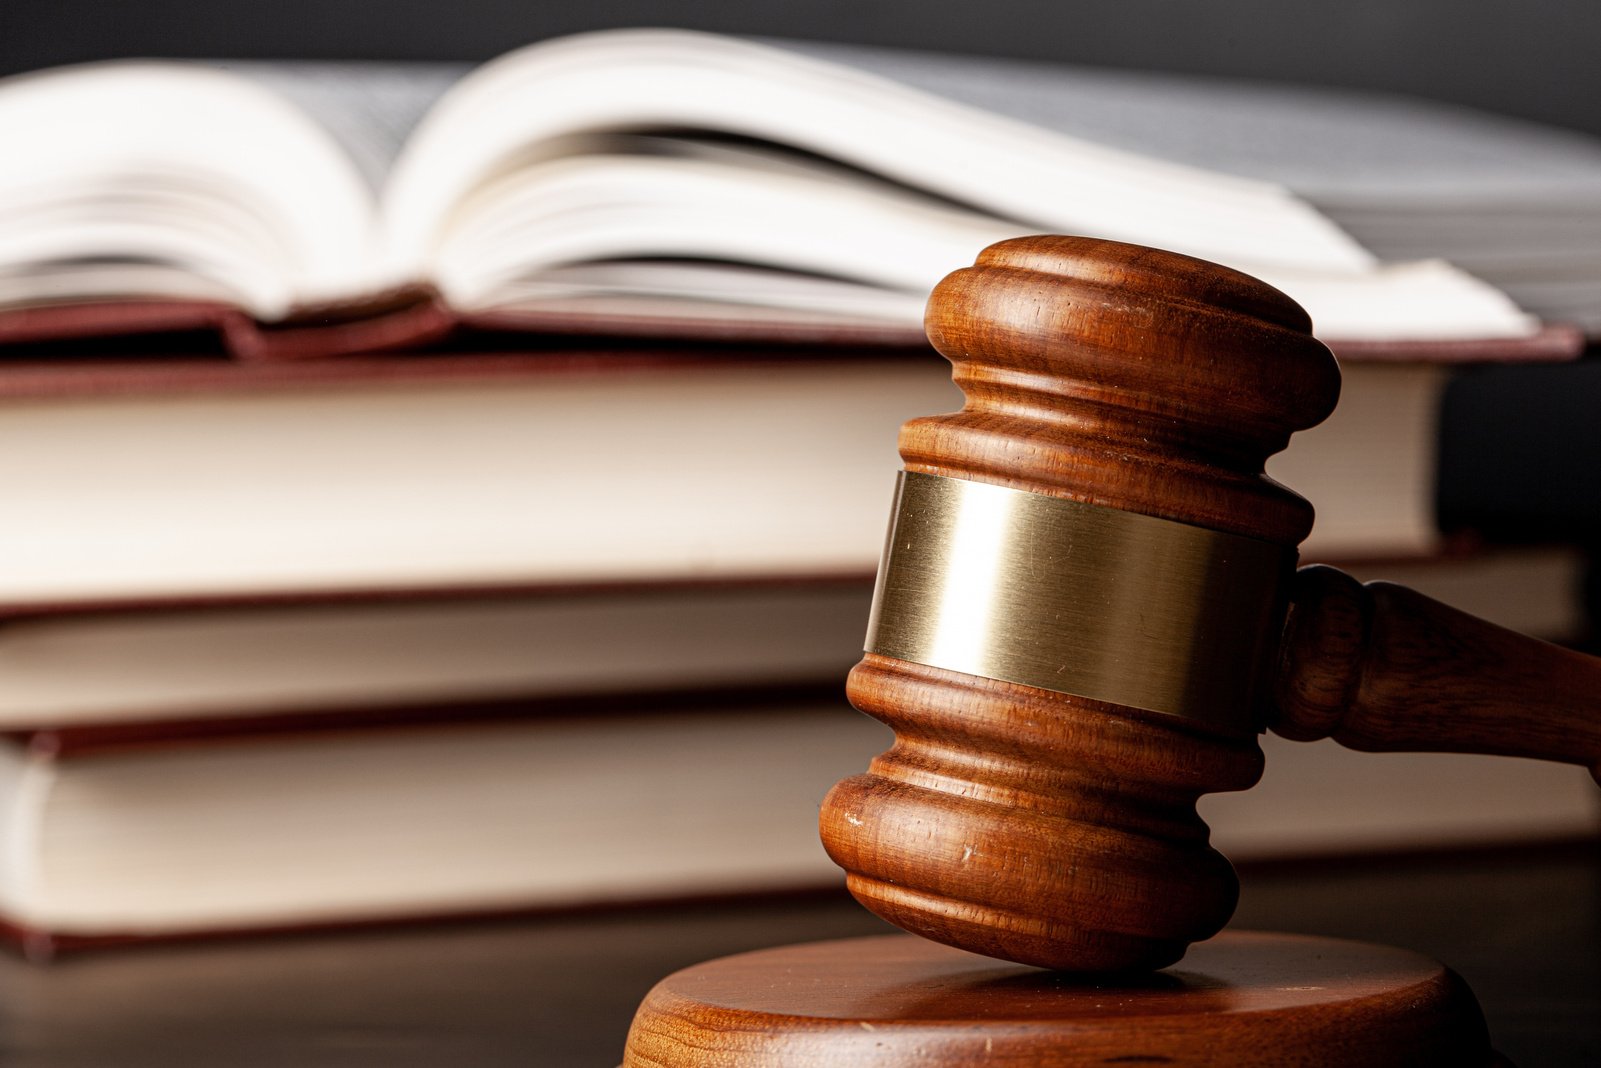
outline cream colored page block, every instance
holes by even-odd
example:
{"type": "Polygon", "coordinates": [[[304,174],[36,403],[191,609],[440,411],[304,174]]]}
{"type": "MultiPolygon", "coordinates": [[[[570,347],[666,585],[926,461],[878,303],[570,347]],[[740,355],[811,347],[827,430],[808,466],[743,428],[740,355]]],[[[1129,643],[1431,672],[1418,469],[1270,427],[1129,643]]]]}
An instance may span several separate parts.
{"type": "Polygon", "coordinates": [[[946,364],[932,358],[842,366],[775,362],[758,367],[552,375],[498,384],[12,404],[0,412],[0,603],[172,594],[526,582],[641,581],[827,572],[872,573],[880,550],[897,460],[894,437],[905,418],[960,406],[946,364]]]}
{"type": "Polygon", "coordinates": [[[61,777],[45,815],[39,896],[13,905],[18,919],[58,930],[158,930],[615,900],[828,884],[839,877],[816,837],[817,804],[835,780],[856,771],[889,743],[887,730],[841,703],[825,707],[753,709],[746,713],[562,720],[451,731],[396,731],[372,736],[280,741],[83,759],[61,777]]]}
{"type": "Polygon", "coordinates": [[[1601,792],[1584,768],[1509,757],[1437,753],[1375,754],[1354,752],[1328,740],[1310,743],[1292,742],[1270,735],[1261,739],[1267,766],[1260,784],[1246,792],[1205,796],[1197,807],[1213,830],[1213,844],[1234,860],[1379,850],[1423,849],[1509,843],[1545,838],[1601,833],[1601,792]]]}
{"type": "Polygon", "coordinates": [[[395,705],[840,679],[858,657],[870,599],[866,584],[452,602],[314,606],[217,612],[73,616],[12,622],[0,634],[0,725],[8,729],[198,716],[223,717],[265,712],[395,705]]]}
{"type": "Polygon", "coordinates": [[[1303,561],[1427,554],[1438,547],[1433,508],[1438,397],[1448,370],[1443,364],[1342,364],[1342,388],[1338,409],[1323,424],[1293,436],[1287,450],[1269,459],[1267,473],[1313,503],[1317,522],[1302,548],[1303,561]]]}

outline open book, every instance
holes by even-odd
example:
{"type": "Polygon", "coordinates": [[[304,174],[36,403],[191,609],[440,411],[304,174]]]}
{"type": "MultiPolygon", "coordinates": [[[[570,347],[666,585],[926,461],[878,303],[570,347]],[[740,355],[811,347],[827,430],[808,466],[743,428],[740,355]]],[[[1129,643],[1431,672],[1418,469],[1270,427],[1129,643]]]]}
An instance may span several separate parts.
{"type": "Polygon", "coordinates": [[[1430,133],[1448,163],[1466,144],[1488,160],[1513,134],[1456,116],[1455,125],[1384,100],[1301,107],[1293,96],[966,59],[811,45],[777,46],[678,30],[624,30],[562,38],[519,50],[476,70],[234,66],[124,62],[28,74],[0,85],[0,140],[14,164],[0,174],[0,341],[46,337],[78,308],[166,301],[240,310],[255,324],[342,324],[401,314],[399,330],[334,333],[325,348],[383,347],[460,322],[523,328],[634,324],[779,335],[856,328],[862,336],[917,337],[924,294],[993,240],[1039,231],[1086,233],[1164,247],[1227,263],[1267,279],[1305,304],[1323,338],[1384,341],[1529,338],[1544,320],[1601,326],[1601,260],[1570,239],[1601,224],[1601,150],[1528,138],[1569,196],[1495,172],[1477,186],[1466,163],[1459,197],[1360,165],[1413,126],[1430,133]],[[1296,174],[1323,210],[1282,183],[1289,155],[1325,154],[1342,137],[1350,175],[1296,174]],[[1459,250],[1493,283],[1498,270],[1537,298],[1525,313],[1497,287],[1430,256],[1459,250]],[[1515,217],[1550,249],[1494,244],[1497,229],[1515,217]],[[1156,98],[1168,98],[1184,131],[1148,122],[1156,98]],[[1241,123],[1267,131],[1276,148],[1241,144],[1241,123]],[[1334,220],[1344,214],[1387,257],[1385,263],[1334,220]],[[1309,127],[1285,146],[1288,114],[1304,114],[1309,127]],[[1504,213],[1463,237],[1494,197],[1504,213]]]}

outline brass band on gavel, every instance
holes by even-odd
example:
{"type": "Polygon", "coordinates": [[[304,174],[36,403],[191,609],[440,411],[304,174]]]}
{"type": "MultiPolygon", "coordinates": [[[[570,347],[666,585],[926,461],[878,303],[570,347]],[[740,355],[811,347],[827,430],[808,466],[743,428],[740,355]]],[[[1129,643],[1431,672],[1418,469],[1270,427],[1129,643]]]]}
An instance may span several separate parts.
{"type": "Polygon", "coordinates": [[[1297,555],[1293,548],[1164,519],[990,484],[902,471],[869,624],[866,652],[1195,720],[1229,733],[1250,736],[1272,649],[1270,643],[1297,555]]]}

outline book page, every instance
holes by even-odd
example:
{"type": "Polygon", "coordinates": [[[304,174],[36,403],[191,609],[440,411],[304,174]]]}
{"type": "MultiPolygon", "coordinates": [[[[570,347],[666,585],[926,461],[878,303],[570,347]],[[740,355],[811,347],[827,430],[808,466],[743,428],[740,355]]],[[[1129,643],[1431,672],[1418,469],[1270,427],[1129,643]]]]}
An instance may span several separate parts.
{"type": "Polygon", "coordinates": [[[821,59],[862,66],[909,85],[1075,138],[1161,160],[1283,185],[1307,200],[1384,262],[1442,258],[1501,289],[1539,318],[1601,332],[1601,255],[1601,143],[1590,136],[1469,109],[1396,95],[1295,85],[785,41],[777,44],[821,59]]]}
{"type": "Polygon", "coordinates": [[[1252,257],[1301,269],[1361,272],[1373,258],[1354,241],[1282,188],[1131,155],[937,98],[864,71],[738,40],[680,31],[642,30],[585,34],[535,45],[490,63],[459,82],[425,118],[400,158],[385,196],[391,246],[399,264],[422,261],[454,207],[508,163],[551,142],[593,132],[691,130],[766,140],[834,160],[975,208],[1028,232],[1078,232],[1162,246],[1231,263],[1252,257]]]}
{"type": "Polygon", "coordinates": [[[20,166],[0,167],[0,271],[65,281],[77,273],[97,289],[84,295],[140,298],[169,296],[175,271],[193,275],[199,292],[218,287],[251,313],[268,320],[287,314],[297,303],[339,299],[373,287],[375,202],[347,157],[319,127],[291,104],[238,77],[198,65],[115,61],[25,75],[0,82],[0,143],[20,166]]]}
{"type": "Polygon", "coordinates": [[[799,321],[820,320],[837,323],[919,324],[928,298],[920,292],[904,292],[846,280],[751,265],[690,260],[613,259],[548,268],[504,281],[482,297],[484,311],[515,312],[591,311],[596,314],[666,317],[703,315],[711,305],[723,319],[744,316],[767,323],[788,314],[799,321]]]}
{"type": "MultiPolygon", "coordinates": [[[[988,244],[1028,233],[1027,225],[993,217],[824,161],[759,145],[707,142],[685,137],[610,135],[507,170],[460,203],[432,251],[431,272],[452,305],[469,310],[529,301],[541,283],[577,264],[656,257],[679,260],[652,268],[655,296],[720,303],[719,315],[740,298],[713,293],[704,268],[685,263],[685,257],[770,268],[762,285],[770,307],[792,312],[808,300],[845,296],[820,293],[815,278],[880,289],[896,299],[879,303],[871,314],[917,329],[926,295],[954,265],[967,263],[988,244]],[[807,285],[785,294],[772,275],[787,271],[807,285]]],[[[1502,293],[1439,262],[1391,265],[1364,272],[1309,272],[1249,262],[1237,264],[1290,294],[1308,309],[1324,336],[1344,339],[1471,338],[1506,333],[1526,320],[1502,293]]],[[[636,300],[650,296],[637,269],[630,280],[636,300]]],[[[747,304],[756,304],[756,287],[743,287],[747,304]]],[[[726,269],[716,286],[733,281],[726,269]]]]}
{"type": "Polygon", "coordinates": [[[1601,145],[1527,124],[1384,96],[791,41],[768,45],[688,31],[623,29],[542,42],[471,71],[458,64],[314,63],[112,64],[9,80],[0,89],[0,138],[31,163],[0,177],[0,300],[33,301],[110,296],[225,295],[268,321],[299,305],[359,296],[399,282],[434,281],[470,308],[525,298],[544,272],[602,259],[706,258],[778,268],[906,294],[920,291],[992,240],[1038,231],[1080,233],[1183,251],[1261,275],[1307,305],[1324,338],[1525,337],[1535,326],[1498,288],[1543,320],[1601,327],[1601,145]],[[637,147],[661,133],[702,144],[694,161],[637,147]],[[703,159],[717,139],[782,147],[733,158],[703,159]],[[637,144],[596,148],[593,139],[624,134],[637,144]]]}
{"type": "MultiPolygon", "coordinates": [[[[393,270],[434,275],[452,300],[483,308],[496,286],[592,260],[687,257],[755,263],[910,292],[925,289],[994,240],[1035,232],[1076,233],[1171,249],[1239,268],[1277,285],[1306,306],[1323,338],[1383,340],[1529,336],[1538,323],[1496,289],[1442,261],[1456,251],[1476,253],[1485,241],[1427,221],[1410,237],[1376,226],[1380,246],[1371,250],[1280,183],[1318,173],[1319,154],[1300,172],[1287,165],[1299,150],[1253,128],[1267,113],[1288,124],[1295,104],[1272,99],[1220,121],[1156,106],[1186,92],[1187,79],[1111,97],[1100,76],[1028,65],[785,42],[780,48],[686,31],[632,30],[584,34],[531,46],[470,73],[439,99],[404,146],[384,195],[385,229],[393,270]],[[626,162],[639,151],[584,148],[587,139],[625,134],[765,143],[786,151],[806,169],[661,160],[626,162]],[[1201,151],[1256,144],[1226,169],[1201,151]]],[[[1542,249],[1535,274],[1588,281],[1592,265],[1578,257],[1553,264],[1542,249]]],[[[1582,298],[1542,287],[1542,316],[1571,322],[1582,298]]],[[[1489,283],[1528,280],[1529,271],[1486,272],[1489,283]]],[[[1314,127],[1300,139],[1333,136],[1314,127]]]]}
{"type": "Polygon", "coordinates": [[[268,62],[232,61],[217,64],[281,96],[313,118],[339,143],[374,190],[381,188],[406,139],[436,100],[471,68],[465,64],[353,62],[268,62]]]}
{"type": "MultiPolygon", "coordinates": [[[[468,308],[498,302],[502,286],[582,263],[655,257],[739,263],[870,286],[915,297],[908,305],[917,321],[927,293],[952,264],[966,262],[983,246],[1025,232],[1019,224],[1002,221],[805,157],[752,146],[698,142],[694,139],[611,135],[508,170],[459,204],[433,252],[433,274],[451,303],[468,308]]],[[[706,272],[691,267],[683,284],[694,289],[706,272]]]]}
{"type": "Polygon", "coordinates": [[[1420,197],[1474,198],[1567,194],[1591,198],[1601,192],[1601,147],[1593,138],[1529,122],[1396,95],[1274,83],[783,40],[771,44],[825,60],[869,69],[900,83],[1074,137],[1176,163],[1282,184],[1321,205],[1339,202],[1383,203],[1420,197]]]}

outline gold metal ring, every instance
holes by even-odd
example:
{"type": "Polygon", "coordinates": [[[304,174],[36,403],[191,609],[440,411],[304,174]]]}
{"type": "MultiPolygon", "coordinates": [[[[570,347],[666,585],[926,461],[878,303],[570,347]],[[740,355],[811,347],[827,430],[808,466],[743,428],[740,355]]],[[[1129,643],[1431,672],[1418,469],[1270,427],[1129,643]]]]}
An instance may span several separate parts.
{"type": "Polygon", "coordinates": [[[1297,558],[1294,548],[1163,519],[990,484],[902,471],[870,618],[865,649],[875,654],[1199,721],[1229,734],[1248,735],[1256,730],[1259,694],[1281,629],[1286,591],[1297,558]]]}

